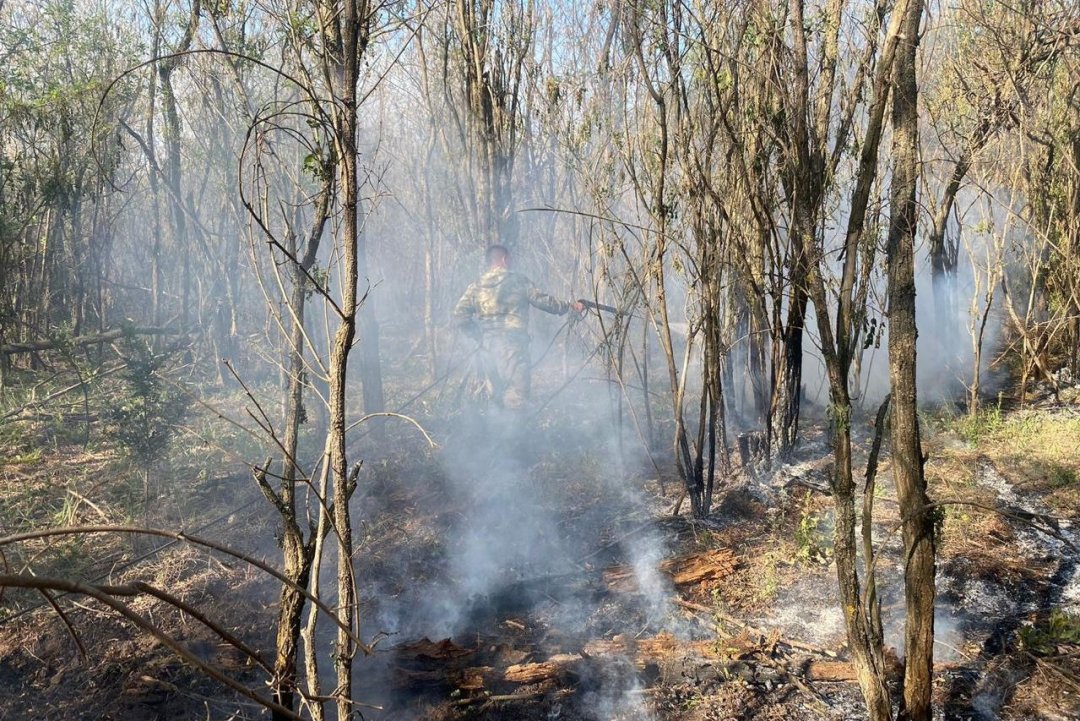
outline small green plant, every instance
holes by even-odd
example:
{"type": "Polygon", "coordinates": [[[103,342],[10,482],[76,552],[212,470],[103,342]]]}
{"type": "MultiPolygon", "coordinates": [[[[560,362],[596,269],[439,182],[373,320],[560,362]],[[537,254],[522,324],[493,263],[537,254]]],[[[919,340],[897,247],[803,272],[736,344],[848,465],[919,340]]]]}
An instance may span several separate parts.
{"type": "Polygon", "coordinates": [[[19,465],[33,465],[38,463],[42,460],[43,454],[43,450],[40,447],[21,453],[15,455],[9,458],[7,462],[12,466],[19,465]]]}
{"type": "Polygon", "coordinates": [[[53,514],[53,525],[60,526],[70,526],[76,523],[79,502],[72,493],[66,493],[60,507],[55,510],[53,514]]]}
{"type": "Polygon", "coordinates": [[[1004,418],[1002,410],[1002,399],[1000,395],[997,404],[991,407],[982,409],[972,414],[968,414],[956,420],[954,426],[956,433],[970,444],[976,444],[982,439],[1001,430],[1004,425],[1004,418]]]}
{"type": "Polygon", "coordinates": [[[1058,609],[1053,609],[1044,622],[1025,626],[1019,630],[1018,635],[1021,645],[1030,652],[1039,655],[1044,655],[1056,653],[1056,647],[1060,645],[1075,645],[1080,644],[1080,616],[1058,609]]]}
{"type": "Polygon", "coordinates": [[[806,562],[827,563],[833,554],[824,519],[813,509],[812,494],[808,491],[804,497],[798,525],[795,532],[796,560],[806,562]]]}
{"type": "Polygon", "coordinates": [[[1076,470],[1068,467],[1057,465],[1053,465],[1048,470],[1048,482],[1051,488],[1061,488],[1076,485],[1078,481],[1078,475],[1076,470]]]}
{"type": "Polygon", "coordinates": [[[152,466],[165,456],[178,424],[188,413],[189,401],[180,391],[166,384],[159,373],[165,361],[166,356],[155,356],[147,345],[133,341],[127,343],[128,354],[125,370],[121,377],[124,387],[124,393],[118,404],[106,416],[106,437],[118,444],[124,453],[141,468],[144,478],[144,494],[149,501],[149,477],[152,466]]]}
{"type": "Polygon", "coordinates": [[[763,567],[761,569],[761,575],[756,589],[755,598],[760,602],[772,602],[776,597],[780,587],[779,569],[778,568],[779,558],[777,552],[769,552],[765,554],[763,567]]]}

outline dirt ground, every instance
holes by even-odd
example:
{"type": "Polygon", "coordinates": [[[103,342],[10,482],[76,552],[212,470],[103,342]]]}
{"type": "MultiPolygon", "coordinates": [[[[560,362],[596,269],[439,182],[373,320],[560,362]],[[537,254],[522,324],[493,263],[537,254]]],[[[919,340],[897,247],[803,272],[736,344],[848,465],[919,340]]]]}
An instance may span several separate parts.
{"type": "MultiPolygon", "coordinates": [[[[832,555],[827,441],[811,421],[796,458],[772,468],[736,469],[718,480],[714,511],[705,521],[674,515],[679,491],[670,473],[643,461],[614,467],[596,453],[597,439],[574,425],[574,408],[555,408],[528,421],[527,441],[514,469],[517,485],[505,496],[490,494],[469,468],[445,460],[474,439],[456,437],[458,421],[432,419],[428,427],[441,446],[432,450],[415,432],[391,426],[377,461],[366,463],[355,503],[364,636],[378,640],[373,655],[356,660],[357,696],[365,719],[653,719],[657,721],[862,719],[861,698],[847,665],[832,555]],[[471,554],[486,560],[505,543],[508,562],[477,582],[459,560],[471,554]],[[514,556],[514,530],[541,517],[527,544],[547,551],[514,556]],[[501,516],[510,520],[492,536],[474,535],[470,522],[501,516]]],[[[936,706],[941,719],[1080,719],[1080,533],[1080,389],[1070,389],[1059,399],[1040,397],[1032,410],[995,410],[976,424],[925,421],[931,496],[943,504],[938,567],[936,706]]],[[[160,641],[138,631],[96,602],[73,594],[57,600],[67,623],[40,596],[8,590],[0,607],[0,719],[240,719],[261,717],[259,707],[185,664],[160,641]]],[[[6,462],[0,472],[1,536],[43,526],[150,522],[222,541],[273,564],[279,563],[273,516],[242,464],[187,446],[152,490],[155,500],[145,519],[121,514],[143,490],[139,481],[117,483],[126,471],[111,449],[54,440],[50,445],[28,432],[4,437],[6,462]]],[[[142,580],[169,590],[266,655],[272,648],[277,583],[245,563],[180,543],[101,534],[5,547],[7,566],[98,583],[142,580]]],[[[131,610],[168,632],[196,657],[261,693],[267,677],[198,622],[146,596],[126,600],[131,610]]],[[[881,470],[875,516],[887,641],[899,647],[903,611],[896,509],[886,457],[881,470]]],[[[867,417],[856,430],[864,452],[872,430],[867,417]]],[[[375,457],[374,445],[362,440],[354,450],[375,457]]]]}

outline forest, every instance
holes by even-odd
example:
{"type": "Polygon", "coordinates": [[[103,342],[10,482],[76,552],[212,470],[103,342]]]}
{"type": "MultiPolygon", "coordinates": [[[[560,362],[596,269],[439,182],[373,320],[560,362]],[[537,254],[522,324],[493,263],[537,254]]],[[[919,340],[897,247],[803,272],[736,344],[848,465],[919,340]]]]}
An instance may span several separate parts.
{"type": "Polygon", "coordinates": [[[0,721],[75,719],[691,721],[1080,719],[1080,6],[1072,0],[596,0],[0,0],[0,721]]]}

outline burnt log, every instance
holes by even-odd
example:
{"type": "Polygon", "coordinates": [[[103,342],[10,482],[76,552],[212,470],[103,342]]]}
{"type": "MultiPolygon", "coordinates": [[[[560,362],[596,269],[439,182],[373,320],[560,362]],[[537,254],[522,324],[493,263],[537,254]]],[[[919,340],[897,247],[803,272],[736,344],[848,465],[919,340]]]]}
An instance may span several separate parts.
{"type": "MultiPolygon", "coordinates": [[[[733,573],[738,567],[738,559],[732,551],[724,548],[699,553],[684,555],[663,561],[658,567],[660,571],[669,577],[675,586],[688,586],[724,578],[733,573]]],[[[609,588],[616,591],[629,592],[636,590],[635,572],[631,566],[620,565],[605,570],[603,574],[604,581],[609,588]]]]}

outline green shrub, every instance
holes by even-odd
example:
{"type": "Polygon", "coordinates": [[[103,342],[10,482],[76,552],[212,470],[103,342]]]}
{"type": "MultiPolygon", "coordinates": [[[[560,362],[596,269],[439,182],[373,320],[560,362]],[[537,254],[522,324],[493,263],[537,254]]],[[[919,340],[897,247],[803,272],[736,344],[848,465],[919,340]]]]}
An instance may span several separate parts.
{"type": "Polygon", "coordinates": [[[1074,646],[1080,644],[1080,616],[1058,609],[1053,609],[1045,621],[1022,627],[1018,633],[1021,644],[1025,649],[1035,654],[1044,655],[1056,653],[1056,647],[1060,645],[1074,646]]]}
{"type": "Polygon", "coordinates": [[[107,438],[116,443],[125,454],[146,472],[166,454],[178,426],[187,416],[190,404],[186,394],[165,382],[160,372],[168,356],[155,356],[145,344],[131,341],[126,345],[126,367],[120,377],[124,389],[117,405],[105,415],[107,438]]]}

